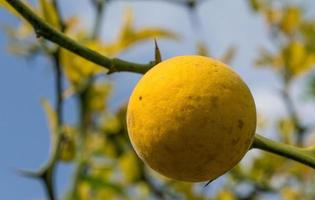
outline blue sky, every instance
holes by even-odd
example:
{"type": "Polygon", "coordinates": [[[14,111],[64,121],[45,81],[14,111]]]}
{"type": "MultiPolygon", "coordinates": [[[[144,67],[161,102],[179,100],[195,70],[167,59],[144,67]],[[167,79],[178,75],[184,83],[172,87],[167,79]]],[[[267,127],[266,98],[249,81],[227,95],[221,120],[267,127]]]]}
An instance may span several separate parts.
{"type": "MultiPolygon", "coordinates": [[[[15,200],[26,199],[36,200],[44,198],[43,190],[39,182],[21,177],[15,173],[15,169],[38,169],[42,163],[46,160],[49,149],[49,137],[47,125],[43,110],[40,106],[40,98],[45,97],[53,101],[54,97],[52,71],[48,61],[44,57],[39,57],[33,60],[24,60],[7,52],[7,38],[3,31],[0,31],[0,64],[1,68],[0,79],[0,164],[0,187],[1,199],[15,200]]],[[[267,28],[263,20],[260,16],[252,14],[245,0],[210,0],[197,9],[201,20],[202,32],[197,34],[203,38],[209,47],[212,57],[220,57],[231,43],[239,48],[236,57],[231,65],[243,78],[248,84],[253,93],[259,111],[272,119],[285,113],[281,102],[276,91],[281,85],[273,73],[265,69],[259,70],[253,68],[253,61],[258,52],[258,46],[271,46],[267,37],[267,28]]],[[[164,3],[157,1],[138,1],[126,3],[126,1],[119,1],[110,4],[106,12],[102,35],[103,40],[109,41],[115,37],[119,29],[122,19],[122,12],[126,6],[133,8],[135,15],[135,22],[138,27],[149,25],[159,26],[171,29],[181,34],[182,38],[180,42],[161,40],[159,44],[163,58],[195,53],[196,34],[192,29],[186,9],[169,3],[164,3]]],[[[140,76],[128,73],[118,73],[110,76],[116,83],[114,93],[110,102],[113,108],[127,100],[132,89],[140,76]]],[[[87,0],[78,0],[74,1],[60,1],[63,7],[62,11],[68,16],[75,14],[79,15],[87,28],[91,26],[93,19],[92,8],[87,0]]],[[[124,53],[120,57],[131,61],[146,62],[153,58],[153,41],[142,43],[124,53]]],[[[57,176],[59,192],[64,191],[71,175],[71,166],[62,165],[59,169],[57,176]]],[[[17,19],[0,8],[0,26],[17,23],[17,19]]],[[[70,101],[66,103],[66,120],[71,121],[76,118],[74,102],[70,101]]],[[[304,104],[301,110],[301,114],[309,115],[311,105],[304,104]]],[[[308,7],[315,7],[315,3],[311,2],[308,7]]],[[[304,82],[299,80],[297,86],[304,82]]]]}

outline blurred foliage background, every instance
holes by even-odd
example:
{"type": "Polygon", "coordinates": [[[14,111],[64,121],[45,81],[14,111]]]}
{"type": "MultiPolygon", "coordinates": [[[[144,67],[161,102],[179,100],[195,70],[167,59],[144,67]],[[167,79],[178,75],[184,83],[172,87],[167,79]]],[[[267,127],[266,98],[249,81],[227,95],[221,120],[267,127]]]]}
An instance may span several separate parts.
{"type": "MultiPolygon", "coordinates": [[[[221,179],[205,186],[206,183],[185,183],[167,179],[152,171],[139,160],[132,148],[127,135],[125,119],[126,103],[122,104],[116,111],[109,110],[108,99],[113,89],[113,84],[105,69],[87,61],[41,38],[36,38],[30,25],[21,19],[19,26],[6,25],[4,30],[7,34],[8,48],[11,53],[23,58],[32,58],[42,54],[50,60],[55,83],[55,95],[54,106],[49,99],[41,99],[49,126],[51,141],[51,150],[50,157],[37,172],[21,171],[21,174],[41,180],[47,193],[47,198],[71,200],[110,199],[185,199],[243,200],[258,199],[310,200],[315,199],[315,177],[312,169],[284,158],[266,153],[259,153],[247,158],[221,179]],[[70,163],[74,165],[72,180],[65,193],[58,193],[53,190],[56,176],[56,168],[59,163],[70,163]],[[64,119],[64,107],[69,99],[75,99],[79,116],[75,123],[71,123],[64,119]],[[213,189],[212,185],[220,185],[213,189]]],[[[279,91],[288,114],[274,121],[275,130],[273,134],[276,139],[285,143],[303,146],[315,144],[315,140],[311,125],[307,125],[298,115],[299,107],[292,101],[291,88],[300,77],[308,77],[308,81],[301,90],[308,101],[315,101],[315,76],[312,72],[315,62],[315,18],[308,15],[307,8],[303,7],[303,1],[296,3],[289,1],[255,0],[246,0],[254,15],[261,15],[264,19],[271,45],[260,47],[253,66],[259,68],[268,68],[280,79],[282,84],[279,91]]],[[[55,0],[39,0],[28,3],[30,7],[48,23],[83,44],[109,57],[116,57],[143,41],[150,41],[163,39],[180,41],[181,34],[165,28],[151,26],[135,27],[133,10],[126,6],[119,34],[111,41],[104,42],[101,38],[101,27],[105,20],[110,20],[103,16],[109,4],[115,3],[115,0],[89,0],[94,9],[95,17],[91,30],[81,27],[79,18],[75,16],[64,18],[60,10],[64,2],[55,0]]],[[[203,6],[203,0],[164,0],[165,3],[173,3],[187,8],[187,13],[191,21],[191,27],[196,33],[196,55],[214,56],[198,32],[203,31],[196,10],[196,6],[203,6]]],[[[219,59],[229,64],[237,54],[238,47],[231,45],[219,59]]],[[[269,122],[261,113],[257,131],[262,133],[269,122]]],[[[14,15],[18,16],[5,1],[1,0],[0,4],[14,15]]],[[[154,49],[148,49],[154,58],[154,49]]],[[[163,58],[163,49],[160,50],[163,58]]]]}

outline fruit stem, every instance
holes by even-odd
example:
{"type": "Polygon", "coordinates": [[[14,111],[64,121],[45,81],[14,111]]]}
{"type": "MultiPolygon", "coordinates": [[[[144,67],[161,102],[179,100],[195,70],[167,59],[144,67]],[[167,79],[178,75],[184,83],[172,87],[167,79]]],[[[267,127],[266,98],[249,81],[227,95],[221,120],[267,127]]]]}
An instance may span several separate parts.
{"type": "Polygon", "coordinates": [[[274,154],[288,158],[308,166],[313,168],[314,170],[315,168],[315,156],[310,150],[309,152],[309,148],[296,147],[296,146],[286,144],[279,142],[277,142],[262,136],[258,134],[256,134],[252,146],[252,148],[260,149],[274,154]]]}
{"type": "Polygon", "coordinates": [[[155,62],[153,61],[146,64],[140,64],[127,61],[116,58],[110,58],[106,57],[95,51],[82,45],[77,42],[56,29],[44,21],[36,14],[24,3],[20,0],[4,0],[9,4],[26,20],[30,23],[34,30],[38,38],[42,37],[61,46],[62,47],[84,58],[108,69],[108,73],[111,73],[125,71],[139,73],[143,74],[147,71],[154,66],[155,62]]]}

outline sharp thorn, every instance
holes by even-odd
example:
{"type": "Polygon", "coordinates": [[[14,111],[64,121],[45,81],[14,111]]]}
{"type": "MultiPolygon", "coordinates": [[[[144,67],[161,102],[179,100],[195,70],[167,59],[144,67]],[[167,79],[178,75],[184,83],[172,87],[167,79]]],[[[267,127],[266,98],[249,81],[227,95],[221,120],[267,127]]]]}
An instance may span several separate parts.
{"type": "Polygon", "coordinates": [[[160,50],[158,46],[157,41],[158,40],[154,39],[155,49],[155,64],[157,64],[161,62],[162,60],[160,50]]]}

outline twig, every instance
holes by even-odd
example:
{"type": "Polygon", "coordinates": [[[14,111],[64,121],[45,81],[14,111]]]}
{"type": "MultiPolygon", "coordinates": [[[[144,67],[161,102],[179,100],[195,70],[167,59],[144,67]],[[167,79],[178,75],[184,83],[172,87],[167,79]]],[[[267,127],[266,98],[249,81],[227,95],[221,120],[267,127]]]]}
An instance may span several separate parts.
{"type": "MultiPolygon", "coordinates": [[[[60,46],[51,55],[53,63],[55,74],[55,90],[56,106],[55,104],[57,116],[57,133],[51,133],[57,135],[55,139],[52,143],[54,146],[51,153],[51,162],[47,162],[46,169],[44,175],[48,177],[44,180],[46,190],[51,200],[56,200],[54,177],[55,179],[55,170],[58,160],[59,154],[59,150],[61,146],[63,139],[62,127],[63,123],[63,99],[62,95],[63,91],[63,78],[60,60],[60,46]]],[[[57,14],[58,19],[61,31],[64,31],[65,27],[62,19],[57,0],[53,0],[52,2],[57,14]]]]}
{"type": "MultiPolygon", "coordinates": [[[[28,21],[30,22],[38,36],[41,36],[60,45],[61,46],[87,59],[108,69],[110,73],[121,71],[126,71],[140,73],[144,73],[153,66],[154,62],[150,62],[149,64],[139,64],[133,63],[115,58],[113,59],[108,58],[94,51],[79,44],[62,33],[49,25],[43,21],[35,14],[23,3],[19,0],[5,0],[28,21]]],[[[267,151],[299,162],[309,166],[315,169],[315,155],[305,150],[305,149],[288,145],[270,140],[259,135],[256,135],[254,142],[252,147],[267,151]]]]}
{"type": "MultiPolygon", "coordinates": [[[[90,121],[90,117],[87,108],[87,95],[93,83],[93,77],[87,83],[84,89],[79,92],[78,98],[79,102],[80,118],[80,134],[78,134],[76,139],[77,143],[77,151],[75,167],[73,177],[72,183],[69,194],[70,199],[78,199],[77,192],[78,184],[80,183],[83,171],[86,165],[85,148],[86,135],[88,130],[88,126],[90,121]]],[[[95,40],[99,37],[100,32],[102,23],[103,14],[105,6],[105,0],[93,0],[92,2],[94,3],[96,12],[96,17],[94,25],[93,32],[91,38],[95,40]]]]}
{"type": "Polygon", "coordinates": [[[90,117],[87,108],[87,95],[89,88],[90,90],[91,83],[88,83],[86,88],[79,93],[79,99],[80,119],[80,128],[79,133],[76,138],[77,145],[76,154],[76,163],[74,171],[72,183],[69,194],[70,199],[78,199],[77,189],[82,176],[82,173],[85,168],[86,164],[86,160],[85,147],[86,136],[88,129],[90,117]]]}
{"type": "Polygon", "coordinates": [[[92,39],[96,39],[99,35],[100,34],[103,20],[104,13],[105,7],[105,3],[106,5],[107,0],[92,0],[94,7],[95,5],[96,14],[95,18],[95,22],[92,34],[92,39]]]}
{"type": "Polygon", "coordinates": [[[283,90],[282,91],[282,97],[286,108],[292,121],[297,134],[297,140],[296,144],[299,146],[301,146],[303,145],[303,141],[306,130],[307,129],[303,126],[299,117],[296,109],[291,97],[289,93],[289,89],[288,84],[285,80],[285,85],[283,90]]]}
{"type": "Polygon", "coordinates": [[[253,148],[261,149],[262,150],[288,158],[306,165],[311,167],[315,170],[315,155],[310,151],[306,148],[302,148],[274,141],[266,138],[260,135],[256,134],[255,137],[252,147],[253,148]]]}
{"type": "Polygon", "coordinates": [[[42,37],[53,42],[70,51],[84,58],[108,69],[110,74],[111,73],[125,71],[139,73],[144,73],[154,66],[154,62],[150,62],[147,64],[140,64],[127,61],[116,58],[112,58],[112,59],[102,55],[95,51],[82,45],[75,41],[56,29],[45,22],[38,16],[26,5],[19,0],[5,0],[32,25],[37,36],[38,37],[42,37]]]}
{"type": "MultiPolygon", "coordinates": [[[[208,0],[150,0],[152,1],[145,0],[141,0],[147,2],[159,1],[167,3],[172,3],[176,5],[179,5],[192,7],[200,4],[207,1],[208,0]]],[[[142,1],[140,0],[120,0],[121,1],[142,1]]],[[[107,0],[110,1],[114,1],[112,0],[107,0]]],[[[117,1],[119,1],[117,0],[115,0],[117,1]]]]}
{"type": "MultiPolygon", "coordinates": [[[[57,133],[52,133],[51,150],[48,161],[44,164],[38,172],[24,172],[24,175],[40,179],[44,186],[47,196],[51,200],[56,200],[55,187],[54,181],[55,175],[55,171],[59,155],[59,151],[63,138],[63,134],[61,129],[63,122],[63,99],[62,95],[63,89],[63,82],[62,71],[59,56],[60,58],[60,47],[58,47],[53,53],[49,54],[52,60],[54,68],[55,76],[55,90],[56,104],[57,122],[56,126],[57,126],[57,133]]],[[[55,9],[57,12],[57,16],[60,24],[62,32],[65,27],[64,27],[62,19],[61,19],[59,11],[57,7],[57,0],[53,0],[53,6],[56,6],[55,9]]]]}

